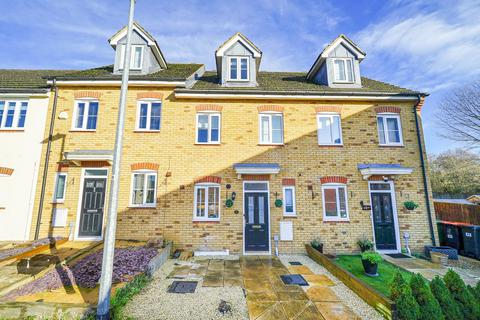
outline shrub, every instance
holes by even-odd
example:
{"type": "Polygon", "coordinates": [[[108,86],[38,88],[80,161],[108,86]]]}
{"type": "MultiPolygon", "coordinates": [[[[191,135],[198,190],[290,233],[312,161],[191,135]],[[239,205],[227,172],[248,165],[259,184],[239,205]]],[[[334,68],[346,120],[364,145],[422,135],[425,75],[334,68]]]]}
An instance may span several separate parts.
{"type": "Polygon", "coordinates": [[[310,243],[313,248],[321,252],[323,251],[323,244],[320,238],[317,238],[313,239],[310,243]]]}
{"type": "Polygon", "coordinates": [[[410,287],[405,281],[402,276],[400,272],[397,271],[391,284],[391,299],[396,303],[398,319],[403,320],[414,320],[419,319],[420,313],[420,308],[413,295],[410,287]]]}
{"type": "Polygon", "coordinates": [[[373,249],[374,247],[374,243],[369,239],[365,237],[363,238],[362,238],[357,241],[357,244],[360,248],[362,253],[363,252],[368,251],[373,249]]]}
{"type": "Polygon", "coordinates": [[[480,282],[477,282],[476,286],[473,287],[469,285],[467,285],[468,290],[469,290],[474,297],[478,304],[479,302],[480,304],[480,282]]]}
{"type": "Polygon", "coordinates": [[[475,299],[471,292],[467,288],[464,282],[457,273],[450,269],[449,270],[444,277],[444,281],[447,288],[448,288],[454,299],[459,305],[463,313],[464,319],[469,320],[480,319],[480,307],[478,303],[476,303],[475,299]]]}
{"type": "Polygon", "coordinates": [[[453,298],[451,294],[440,277],[436,276],[430,283],[430,288],[434,297],[439,303],[446,320],[447,319],[452,319],[463,320],[463,314],[458,304],[453,298]]]}
{"type": "Polygon", "coordinates": [[[442,310],[438,302],[434,297],[430,289],[426,283],[424,278],[419,274],[413,274],[410,280],[410,286],[413,295],[420,307],[420,315],[419,319],[423,320],[427,320],[434,319],[443,320],[444,318],[442,310]]]}
{"type": "Polygon", "coordinates": [[[372,251],[370,251],[362,253],[361,258],[362,260],[366,260],[373,264],[377,264],[381,262],[383,260],[381,256],[377,253],[372,251]]]}

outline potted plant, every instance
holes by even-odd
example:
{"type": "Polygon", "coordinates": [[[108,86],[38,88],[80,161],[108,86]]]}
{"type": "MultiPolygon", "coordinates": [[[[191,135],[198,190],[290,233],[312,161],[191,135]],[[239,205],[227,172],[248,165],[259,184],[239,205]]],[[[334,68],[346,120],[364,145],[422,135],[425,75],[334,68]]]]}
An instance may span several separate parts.
{"type": "Polygon", "coordinates": [[[413,201],[408,201],[404,202],[404,205],[407,210],[411,210],[410,211],[415,209],[419,207],[419,205],[413,201]]]}
{"type": "Polygon", "coordinates": [[[368,251],[375,249],[374,248],[374,243],[369,239],[365,237],[366,238],[361,238],[361,239],[357,241],[357,245],[359,246],[362,253],[368,251]]]}
{"type": "Polygon", "coordinates": [[[323,243],[322,243],[320,238],[316,238],[312,240],[311,243],[310,243],[313,248],[317,250],[321,253],[323,253],[323,243]]]}
{"type": "Polygon", "coordinates": [[[368,251],[363,253],[362,252],[361,258],[365,273],[369,276],[378,276],[378,264],[383,260],[381,256],[377,253],[373,251],[368,251]]]}

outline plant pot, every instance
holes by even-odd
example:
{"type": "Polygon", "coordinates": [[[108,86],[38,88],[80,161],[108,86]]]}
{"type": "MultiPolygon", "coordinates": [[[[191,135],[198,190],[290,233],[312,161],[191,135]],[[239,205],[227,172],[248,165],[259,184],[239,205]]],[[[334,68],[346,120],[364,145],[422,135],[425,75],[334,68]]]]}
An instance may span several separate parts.
{"type": "Polygon", "coordinates": [[[323,244],[318,245],[320,246],[312,246],[312,247],[321,253],[323,253],[323,244]]]}
{"type": "Polygon", "coordinates": [[[378,263],[371,263],[370,261],[362,259],[362,263],[365,273],[369,276],[378,276],[378,272],[377,274],[378,268],[378,263]]]}

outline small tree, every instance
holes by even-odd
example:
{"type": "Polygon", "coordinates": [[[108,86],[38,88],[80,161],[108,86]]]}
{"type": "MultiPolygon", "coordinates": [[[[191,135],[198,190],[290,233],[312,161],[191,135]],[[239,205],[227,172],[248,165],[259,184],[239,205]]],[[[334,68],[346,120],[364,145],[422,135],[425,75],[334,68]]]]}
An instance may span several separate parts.
{"type": "Polygon", "coordinates": [[[460,320],[464,319],[463,314],[458,305],[451,295],[450,291],[447,288],[444,283],[438,275],[430,283],[430,288],[434,297],[438,301],[443,313],[445,319],[453,319],[460,320]]]}
{"type": "Polygon", "coordinates": [[[413,295],[420,307],[420,315],[419,319],[424,320],[429,320],[434,319],[439,320],[443,320],[444,318],[442,310],[438,302],[434,297],[423,277],[419,274],[414,274],[410,280],[410,286],[413,295]]]}
{"type": "Polygon", "coordinates": [[[480,303],[480,282],[477,282],[477,285],[473,287],[469,285],[467,285],[467,288],[468,290],[473,296],[477,302],[478,303],[480,303]]]}
{"type": "Polygon", "coordinates": [[[449,269],[444,278],[445,284],[451,293],[455,301],[459,304],[462,311],[466,320],[476,320],[480,319],[480,307],[478,303],[476,303],[475,299],[471,292],[467,288],[464,282],[457,273],[450,269],[449,269]]]}
{"type": "Polygon", "coordinates": [[[413,295],[410,287],[403,278],[401,274],[397,271],[392,282],[390,286],[391,292],[390,298],[396,303],[398,319],[403,320],[414,320],[419,319],[420,313],[420,308],[413,295]]]}

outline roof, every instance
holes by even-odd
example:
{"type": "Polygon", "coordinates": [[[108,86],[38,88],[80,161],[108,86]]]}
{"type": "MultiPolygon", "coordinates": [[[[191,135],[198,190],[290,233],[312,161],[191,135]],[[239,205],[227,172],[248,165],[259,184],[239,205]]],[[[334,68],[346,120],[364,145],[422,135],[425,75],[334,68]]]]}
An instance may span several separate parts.
{"type": "Polygon", "coordinates": [[[324,85],[318,84],[306,79],[306,72],[272,72],[262,71],[258,72],[257,77],[258,87],[230,87],[220,86],[217,74],[213,71],[207,71],[194,85],[190,90],[207,90],[230,91],[238,91],[277,92],[299,92],[312,93],[335,92],[379,92],[399,94],[407,94],[411,95],[423,93],[404,88],[383,82],[374,80],[368,78],[362,77],[362,88],[334,88],[324,85]]]}
{"type": "MultiPolygon", "coordinates": [[[[181,64],[168,64],[168,69],[157,71],[157,72],[145,75],[129,75],[129,80],[147,80],[170,81],[183,81],[194,74],[197,70],[203,66],[202,64],[181,64]]],[[[93,80],[91,81],[100,80],[121,80],[122,76],[121,74],[113,74],[113,65],[106,66],[69,73],[57,77],[58,80],[93,80]]]]}
{"type": "Polygon", "coordinates": [[[220,54],[224,52],[222,51],[226,49],[230,46],[226,46],[232,42],[236,39],[241,41],[245,43],[245,44],[256,52],[253,52],[255,57],[258,57],[262,55],[262,51],[251,41],[244,35],[242,33],[238,32],[237,32],[220,45],[215,52],[215,56],[217,56],[222,55],[220,54]]]}
{"type": "Polygon", "coordinates": [[[44,92],[48,87],[45,77],[61,76],[65,74],[74,72],[74,70],[33,70],[11,69],[0,69],[0,93],[39,93],[44,92]]]}

